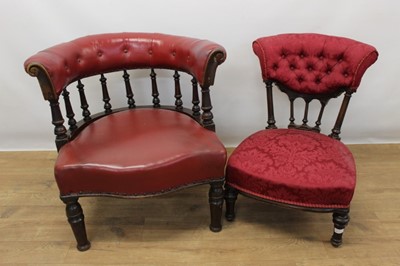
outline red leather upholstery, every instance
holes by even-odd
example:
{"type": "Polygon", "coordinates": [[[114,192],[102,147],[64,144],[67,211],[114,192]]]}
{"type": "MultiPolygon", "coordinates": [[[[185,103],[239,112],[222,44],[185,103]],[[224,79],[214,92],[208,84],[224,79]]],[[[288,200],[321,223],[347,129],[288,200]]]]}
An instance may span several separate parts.
{"type": "Polygon", "coordinates": [[[153,33],[113,33],[111,34],[105,34],[86,36],[72,41],[57,45],[42,51],[31,57],[25,61],[24,66],[28,73],[33,74],[29,67],[38,64],[43,66],[51,80],[52,86],[55,90],[55,94],[59,95],[66,86],[72,82],[79,79],[97,74],[111,72],[124,69],[147,68],[164,68],[184,71],[193,75],[201,85],[207,84],[212,85],[214,81],[212,76],[209,80],[205,80],[206,65],[212,53],[217,53],[221,54],[218,58],[220,64],[225,60],[225,51],[223,47],[210,41],[184,37],[153,33]]]}
{"type": "Polygon", "coordinates": [[[217,138],[215,133],[204,128],[187,115],[168,110],[144,108],[125,111],[109,115],[90,124],[72,141],[63,146],[59,152],[55,168],[56,180],[62,196],[73,195],[106,194],[124,196],[137,196],[149,194],[155,194],[197,183],[203,183],[213,180],[220,180],[224,173],[224,167],[226,160],[226,152],[224,147],[217,138]]]}
{"type": "Polygon", "coordinates": [[[356,91],[360,83],[362,77],[367,68],[374,63],[377,59],[378,54],[375,48],[367,44],[346,38],[309,33],[311,34],[284,34],[260,38],[253,42],[253,49],[260,61],[263,79],[277,81],[300,93],[329,93],[345,87],[356,91]]]}
{"type": "Polygon", "coordinates": [[[213,131],[215,130],[209,86],[213,85],[217,67],[224,62],[226,55],[224,47],[210,41],[178,36],[153,33],[114,33],[87,36],[48,48],[27,59],[24,65],[26,72],[32,76],[37,77],[44,99],[50,103],[51,121],[54,126],[55,141],[59,153],[55,166],[55,178],[60,191],[60,198],[66,205],[66,213],[77,242],[77,250],[84,251],[90,249],[90,243],[87,237],[83,211],[78,200],[84,196],[109,196],[130,198],[152,196],[199,184],[209,184],[208,202],[210,207],[210,231],[217,232],[222,229],[221,221],[223,201],[223,188],[226,157],[226,150],[213,131]],[[147,105],[149,101],[143,100],[137,88],[130,82],[136,78],[132,73],[137,69],[149,69],[148,95],[152,103],[152,108],[147,105]],[[170,69],[173,90],[170,96],[164,101],[166,95],[160,93],[157,75],[159,69],[170,69]],[[86,81],[96,77],[99,81],[98,88],[101,94],[90,93],[86,81]],[[109,78],[108,72],[120,72],[120,84],[109,78]],[[194,78],[189,81],[180,78],[182,72],[186,72],[194,78]],[[102,104],[93,104],[94,94],[102,104]],[[174,106],[166,105],[171,99],[175,100],[174,106]],[[182,89],[192,93],[190,98],[182,89]],[[114,99],[118,95],[124,99],[114,99]],[[83,110],[77,111],[78,105],[83,110]]]}
{"type": "Polygon", "coordinates": [[[356,166],[351,153],[344,144],[339,141],[318,133],[307,131],[291,129],[270,129],[257,132],[244,140],[235,150],[229,159],[226,172],[227,178],[227,184],[237,189],[262,198],[278,202],[313,208],[348,208],[354,192],[356,180],[356,166]]]}

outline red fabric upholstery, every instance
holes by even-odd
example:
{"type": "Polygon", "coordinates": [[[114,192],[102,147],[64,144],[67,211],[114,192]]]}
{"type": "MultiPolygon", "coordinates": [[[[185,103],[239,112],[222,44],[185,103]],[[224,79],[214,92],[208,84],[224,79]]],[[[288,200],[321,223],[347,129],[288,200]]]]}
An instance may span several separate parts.
{"type": "Polygon", "coordinates": [[[201,85],[205,84],[212,85],[215,80],[205,80],[205,72],[209,57],[214,53],[221,53],[219,59],[221,64],[225,59],[225,49],[221,46],[210,41],[172,35],[144,33],[112,33],[87,36],[68,42],[54,46],[38,53],[25,61],[24,66],[28,73],[31,73],[30,65],[41,64],[47,72],[51,79],[52,85],[57,95],[61,93],[64,87],[76,80],[97,74],[111,72],[125,69],[144,68],[164,68],[184,71],[193,75],[201,85]]]}
{"type": "Polygon", "coordinates": [[[252,195],[273,201],[306,207],[325,208],[348,208],[354,192],[356,180],[356,169],[354,160],[351,153],[343,143],[321,134],[307,131],[292,129],[271,129],[257,132],[246,139],[237,147],[229,159],[226,174],[226,182],[233,187],[252,195]]]}
{"type": "Polygon", "coordinates": [[[375,48],[367,44],[346,38],[309,33],[311,34],[284,34],[260,38],[253,42],[253,49],[260,61],[263,79],[276,81],[291,88],[295,91],[308,94],[315,93],[330,93],[335,91],[344,87],[352,89],[354,91],[358,88],[362,77],[367,68],[377,60],[378,54],[375,48]]]}
{"type": "Polygon", "coordinates": [[[183,186],[206,181],[221,179],[224,175],[224,170],[226,159],[226,152],[215,133],[204,128],[188,116],[177,112],[151,108],[130,110],[112,114],[96,121],[89,125],[72,141],[62,147],[55,165],[55,177],[62,196],[88,194],[105,194],[134,196],[159,193],[183,186]]]}

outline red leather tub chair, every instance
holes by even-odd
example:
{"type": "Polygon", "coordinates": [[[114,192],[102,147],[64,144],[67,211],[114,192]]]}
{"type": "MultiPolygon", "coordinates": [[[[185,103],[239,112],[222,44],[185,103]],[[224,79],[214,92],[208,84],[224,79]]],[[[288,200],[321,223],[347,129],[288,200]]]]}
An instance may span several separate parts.
{"type": "Polygon", "coordinates": [[[317,34],[283,34],[275,36],[260,38],[253,42],[253,49],[259,60],[263,79],[266,85],[268,117],[266,129],[257,132],[245,139],[235,150],[229,159],[226,172],[226,217],[231,222],[235,217],[234,206],[238,193],[282,206],[317,212],[333,212],[334,232],[330,243],[336,247],[342,245],[342,234],[349,221],[349,210],[356,183],[356,166],[351,152],[340,140],[339,136],[350,98],[357,90],[364,72],[377,60],[378,54],[374,47],[351,39],[317,34]],[[277,128],[275,119],[273,97],[273,88],[277,88],[288,96],[290,107],[288,128],[277,128]],[[345,94],[334,126],[329,136],[320,133],[321,120],[328,101],[343,94],[345,94]],[[299,124],[295,122],[296,115],[303,117],[299,124]],[[317,112],[313,116],[309,116],[310,109],[317,112]],[[308,124],[309,119],[316,121],[314,125],[308,124]],[[295,112],[296,107],[300,108],[302,112],[295,112]],[[317,103],[313,106],[309,106],[312,101],[317,103]]]}
{"type": "Polygon", "coordinates": [[[223,47],[210,41],[170,35],[143,33],[115,33],[87,36],[46,49],[27,59],[24,65],[27,73],[38,79],[44,98],[50,103],[51,115],[58,155],[55,165],[55,178],[60,191],[60,198],[66,205],[66,213],[76,239],[78,250],[83,251],[90,248],[85,229],[83,210],[78,202],[79,197],[104,196],[126,198],[136,198],[153,196],[200,184],[210,184],[209,199],[211,214],[210,229],[215,232],[220,231],[223,196],[224,169],[226,161],[226,151],[214,132],[215,127],[211,110],[210,87],[213,83],[217,67],[224,62],[226,55],[223,47]],[[143,78],[143,74],[137,74],[138,78],[147,79],[149,102],[140,105],[134,95],[136,89],[134,73],[148,69],[149,78],[143,78]],[[158,89],[162,85],[164,91],[170,89],[171,95],[170,105],[164,105],[158,89]],[[96,88],[99,93],[100,110],[94,111],[88,106],[96,106],[89,97],[96,88]],[[169,75],[171,82],[161,84],[155,74],[162,70],[163,79],[169,75]],[[188,90],[190,107],[183,106],[183,90],[188,90]],[[81,107],[82,119],[77,118],[73,109],[76,105],[81,107]],[[110,95],[118,91],[123,98],[111,99],[110,95]],[[93,79],[86,79],[97,75],[98,82],[93,86],[93,79]],[[184,85],[180,75],[189,75],[184,85]],[[111,72],[118,72],[118,82],[111,72]]]}

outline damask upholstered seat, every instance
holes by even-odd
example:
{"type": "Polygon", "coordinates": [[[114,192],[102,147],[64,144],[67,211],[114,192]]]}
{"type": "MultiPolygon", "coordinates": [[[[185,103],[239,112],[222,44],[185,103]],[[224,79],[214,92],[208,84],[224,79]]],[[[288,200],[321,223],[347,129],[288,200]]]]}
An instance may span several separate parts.
{"type": "Polygon", "coordinates": [[[253,49],[259,59],[263,79],[266,84],[268,105],[268,125],[265,130],[258,131],[247,138],[236,148],[228,161],[226,172],[226,192],[225,196],[227,207],[226,218],[231,221],[235,218],[234,204],[239,193],[280,205],[317,212],[333,212],[334,233],[331,239],[332,246],[341,246],[343,231],[349,220],[349,210],[356,183],[356,167],[354,159],[350,151],[340,140],[339,134],[351,95],[356,91],[366,69],[376,61],[378,54],[374,47],[351,39],[317,34],[283,34],[258,39],[253,44],[253,49]],[[290,108],[289,128],[276,128],[272,90],[274,85],[289,96],[290,108]],[[336,122],[329,136],[320,133],[322,116],[328,101],[341,95],[345,94],[336,122]],[[314,126],[308,125],[310,104],[314,99],[320,103],[320,109],[314,126]],[[295,107],[299,107],[295,101],[298,97],[304,100],[303,118],[300,124],[295,124],[295,107]]]}
{"type": "Polygon", "coordinates": [[[59,154],[55,164],[55,178],[60,191],[60,198],[66,205],[67,216],[77,241],[77,249],[83,251],[91,247],[87,238],[82,208],[78,202],[79,197],[98,196],[107,196],[127,198],[137,198],[157,195],[200,184],[210,184],[209,199],[211,218],[210,230],[216,232],[221,230],[224,172],[226,161],[226,150],[215,133],[209,87],[213,85],[217,67],[226,59],[226,53],[223,47],[210,41],[163,34],[141,33],[112,33],[87,36],[46,49],[25,60],[25,70],[31,75],[37,77],[45,100],[49,101],[59,154]],[[148,98],[135,96],[136,86],[148,83],[148,98]],[[173,95],[171,104],[163,104],[160,89],[173,95]],[[74,110],[76,106],[81,106],[82,120],[77,121],[74,110]],[[188,91],[190,107],[184,107],[185,96],[180,87],[188,91]],[[95,102],[96,97],[94,91],[97,86],[101,98],[100,104],[95,102]],[[143,77],[144,69],[149,69],[149,77],[143,77]],[[162,81],[158,81],[156,71],[162,74],[162,81]],[[111,99],[111,95],[119,95],[123,97],[111,99]],[[65,115],[61,110],[60,105],[65,106],[65,115]],[[68,121],[68,130],[64,122],[65,116],[68,121]],[[124,107],[117,106],[124,102],[128,103],[124,107]],[[169,75],[172,82],[164,81],[169,75]],[[98,76],[99,83],[92,78],[98,76]],[[96,107],[101,110],[93,112],[96,107]]]}

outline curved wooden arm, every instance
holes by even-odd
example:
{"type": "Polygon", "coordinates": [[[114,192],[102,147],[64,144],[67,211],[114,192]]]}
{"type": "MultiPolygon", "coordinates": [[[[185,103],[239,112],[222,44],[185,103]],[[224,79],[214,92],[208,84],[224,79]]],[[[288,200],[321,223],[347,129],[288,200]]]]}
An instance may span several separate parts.
{"type": "Polygon", "coordinates": [[[25,61],[24,66],[27,73],[38,78],[45,100],[56,99],[67,85],[76,80],[98,74],[128,69],[149,68],[161,68],[172,69],[186,72],[194,76],[202,87],[208,87],[213,84],[217,66],[225,61],[226,53],[223,47],[210,41],[178,36],[153,33],[112,33],[106,34],[92,35],[54,46],[39,52],[25,61]]]}

